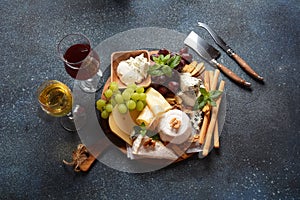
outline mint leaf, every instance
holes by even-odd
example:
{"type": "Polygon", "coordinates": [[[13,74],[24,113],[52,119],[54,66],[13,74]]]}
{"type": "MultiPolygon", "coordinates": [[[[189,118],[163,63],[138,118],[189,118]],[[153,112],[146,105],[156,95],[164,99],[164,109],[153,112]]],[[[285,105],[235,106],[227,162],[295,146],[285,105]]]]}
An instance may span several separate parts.
{"type": "Polygon", "coordinates": [[[167,65],[165,65],[161,68],[163,73],[170,77],[172,76],[172,69],[167,65]]]}
{"type": "Polygon", "coordinates": [[[152,67],[151,65],[149,69],[151,70],[155,70],[161,68],[161,65],[157,64],[154,64],[152,67]]]}
{"type": "Polygon", "coordinates": [[[208,90],[204,89],[206,88],[200,87],[200,91],[201,95],[205,96],[209,96],[209,92],[206,91],[208,90]]]}
{"type": "Polygon", "coordinates": [[[173,55],[172,59],[168,65],[173,69],[174,68],[180,63],[181,57],[178,55],[174,56],[173,55]]]}
{"type": "Polygon", "coordinates": [[[160,138],[159,134],[156,134],[150,137],[154,140],[160,140],[160,138]]]}
{"type": "Polygon", "coordinates": [[[152,56],[152,58],[154,62],[158,62],[159,60],[159,58],[154,56],[152,56]]]}
{"type": "Polygon", "coordinates": [[[214,90],[209,92],[210,96],[211,99],[215,100],[219,98],[222,93],[223,92],[218,90],[214,90]]]}
{"type": "Polygon", "coordinates": [[[162,62],[164,58],[164,57],[161,53],[161,56],[160,54],[158,58],[159,60],[159,64],[163,64],[163,62],[162,62]]]}
{"type": "Polygon", "coordinates": [[[163,64],[165,64],[170,58],[170,54],[166,55],[162,60],[163,64]]]}
{"type": "Polygon", "coordinates": [[[148,70],[148,74],[152,75],[153,76],[159,76],[164,74],[163,71],[162,71],[158,69],[153,69],[155,70],[148,70]]]}
{"type": "Polygon", "coordinates": [[[218,97],[219,98],[223,91],[215,90],[209,92],[204,88],[200,87],[199,89],[201,93],[202,94],[198,97],[194,106],[194,109],[203,109],[203,108],[206,104],[210,104],[212,106],[217,106],[217,105],[215,101],[218,97]]]}
{"type": "Polygon", "coordinates": [[[210,101],[211,106],[216,107],[217,105],[215,101],[210,101]]]}
{"type": "Polygon", "coordinates": [[[146,128],[145,130],[141,129],[140,132],[141,135],[145,136],[147,132],[146,128]]]}

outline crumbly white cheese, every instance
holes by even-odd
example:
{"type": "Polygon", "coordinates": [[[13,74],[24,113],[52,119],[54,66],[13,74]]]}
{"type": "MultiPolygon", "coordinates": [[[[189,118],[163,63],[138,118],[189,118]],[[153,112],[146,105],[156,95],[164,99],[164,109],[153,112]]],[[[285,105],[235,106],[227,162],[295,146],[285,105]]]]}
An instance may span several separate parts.
{"type": "Polygon", "coordinates": [[[117,68],[117,74],[121,81],[126,85],[134,83],[139,83],[143,81],[147,76],[148,75],[147,73],[150,63],[151,62],[148,62],[147,58],[145,58],[143,54],[139,54],[141,55],[134,57],[136,58],[131,57],[128,59],[120,62],[117,68]]]}
{"type": "Polygon", "coordinates": [[[190,73],[184,73],[180,75],[180,88],[182,92],[198,89],[201,84],[201,80],[197,78],[193,77],[192,77],[190,73]]]}
{"type": "Polygon", "coordinates": [[[194,106],[196,99],[199,95],[199,87],[201,87],[202,83],[201,79],[193,77],[192,77],[190,73],[184,73],[180,75],[180,87],[181,91],[176,94],[181,98],[186,105],[190,106],[194,106]]]}

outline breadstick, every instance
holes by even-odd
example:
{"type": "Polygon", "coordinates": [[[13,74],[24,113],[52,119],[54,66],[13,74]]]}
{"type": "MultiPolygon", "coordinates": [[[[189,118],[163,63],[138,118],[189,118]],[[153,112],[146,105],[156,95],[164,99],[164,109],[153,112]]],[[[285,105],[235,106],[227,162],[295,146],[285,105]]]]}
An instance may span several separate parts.
{"type": "MultiPolygon", "coordinates": [[[[217,118],[219,109],[219,105],[221,100],[221,96],[216,102],[217,106],[212,109],[212,113],[211,120],[209,125],[205,142],[203,150],[203,156],[207,156],[209,151],[210,146],[213,132],[217,118]]],[[[226,82],[222,80],[220,83],[219,90],[223,91],[224,89],[225,83],[226,82]]]]}
{"type": "Polygon", "coordinates": [[[215,124],[214,131],[214,148],[219,148],[219,134],[218,125],[218,121],[217,119],[215,124]]]}
{"type": "MultiPolygon", "coordinates": [[[[205,139],[205,136],[207,131],[208,123],[209,125],[210,112],[206,113],[205,113],[202,124],[199,135],[200,135],[198,142],[201,144],[203,144],[205,139]]],[[[209,91],[210,89],[210,73],[209,71],[205,71],[204,74],[204,85],[206,90],[209,91]]]]}
{"type": "Polygon", "coordinates": [[[214,75],[214,71],[209,71],[210,83],[210,90],[212,90],[211,86],[212,86],[213,79],[214,75]]]}
{"type": "Polygon", "coordinates": [[[213,80],[209,82],[211,82],[210,89],[211,90],[216,90],[218,82],[218,80],[220,72],[217,68],[214,72],[213,79],[213,80]]]}
{"type": "MultiPolygon", "coordinates": [[[[207,112],[204,116],[204,117],[200,133],[199,143],[202,144],[205,142],[205,136],[206,138],[208,128],[210,123],[211,113],[212,112],[207,112]]],[[[213,90],[215,90],[218,82],[218,79],[220,72],[217,68],[214,72],[212,71],[207,72],[209,79],[210,80],[206,80],[208,84],[208,81],[210,82],[208,89],[208,91],[213,90]]]]}

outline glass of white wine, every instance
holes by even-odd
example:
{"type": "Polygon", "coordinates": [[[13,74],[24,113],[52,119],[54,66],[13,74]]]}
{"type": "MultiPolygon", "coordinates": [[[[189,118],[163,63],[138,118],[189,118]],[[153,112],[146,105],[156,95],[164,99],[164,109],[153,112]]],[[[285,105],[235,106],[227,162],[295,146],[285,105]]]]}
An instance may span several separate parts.
{"type": "Polygon", "coordinates": [[[42,109],[48,114],[55,117],[60,117],[60,122],[63,128],[64,128],[69,131],[76,131],[76,129],[74,121],[72,114],[72,108],[73,100],[72,93],[68,86],[61,82],[56,80],[47,80],[39,87],[37,91],[38,99],[42,109]]]}

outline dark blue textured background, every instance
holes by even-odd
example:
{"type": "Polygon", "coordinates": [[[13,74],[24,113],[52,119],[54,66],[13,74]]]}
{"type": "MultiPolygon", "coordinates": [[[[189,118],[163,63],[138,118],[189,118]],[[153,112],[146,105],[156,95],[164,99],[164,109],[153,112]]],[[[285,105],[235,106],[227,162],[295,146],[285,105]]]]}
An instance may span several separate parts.
{"type": "Polygon", "coordinates": [[[300,147],[299,104],[300,100],[299,79],[299,60],[300,4],[299,0],[235,1],[217,0],[203,1],[193,0],[185,1],[155,0],[151,1],[123,0],[49,1],[1,0],[1,62],[0,85],[1,89],[0,136],[1,159],[0,166],[0,199],[166,199],[300,199],[300,166],[299,155],[300,147]],[[213,44],[207,32],[198,29],[196,25],[198,20],[209,24],[255,69],[265,78],[265,84],[258,83],[243,72],[236,63],[223,53],[219,60],[228,66],[240,76],[252,82],[252,91],[245,90],[227,79],[227,115],[221,139],[221,148],[219,152],[213,151],[203,160],[193,157],[183,162],[175,164],[158,171],[144,174],[130,174],[114,170],[97,161],[88,174],[76,174],[62,163],[63,159],[70,159],[71,153],[80,141],[79,137],[62,129],[56,119],[46,117],[39,109],[35,94],[37,86],[45,79],[58,79],[71,86],[73,81],[65,72],[62,64],[56,56],[56,42],[69,32],[82,32],[90,38],[93,44],[97,44],[119,32],[141,27],[162,27],[188,34],[192,29],[213,44]]]}

